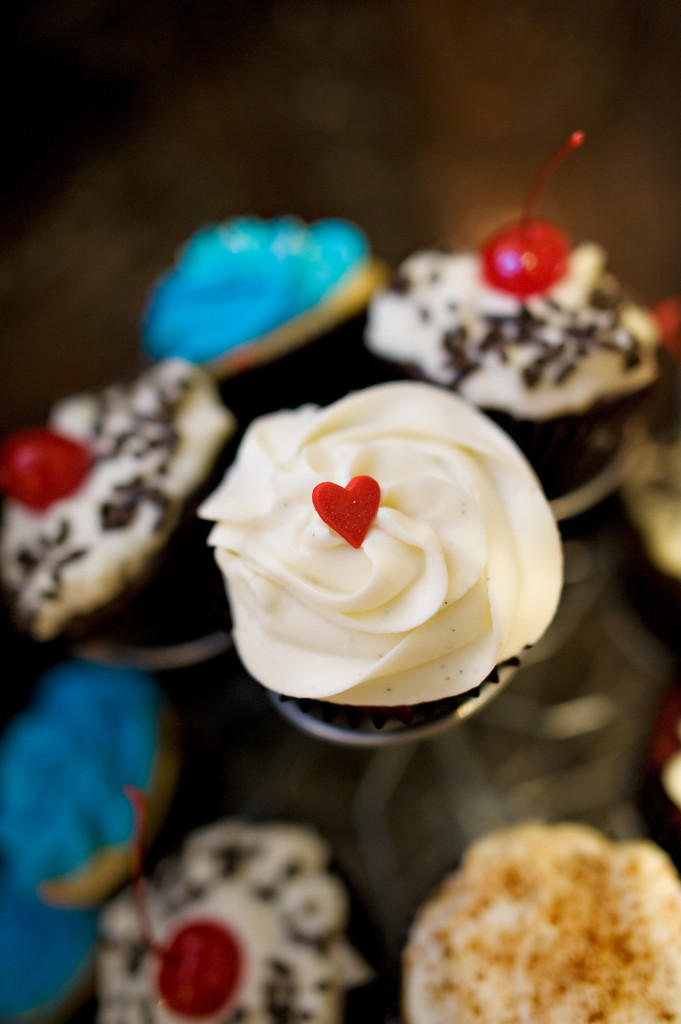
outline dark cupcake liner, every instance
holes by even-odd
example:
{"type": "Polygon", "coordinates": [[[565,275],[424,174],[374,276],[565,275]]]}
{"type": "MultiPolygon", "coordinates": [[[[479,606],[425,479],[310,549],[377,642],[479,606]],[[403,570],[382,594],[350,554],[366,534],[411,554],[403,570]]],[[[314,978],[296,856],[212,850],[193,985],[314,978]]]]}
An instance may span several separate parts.
{"type": "Polygon", "coordinates": [[[357,706],[305,698],[295,698],[268,691],[268,695],[279,712],[294,725],[318,738],[346,745],[373,746],[425,738],[445,730],[478,710],[500,691],[515,672],[519,664],[519,658],[511,658],[495,667],[481,683],[463,693],[441,699],[410,705],[386,706],[357,706]]]}
{"type": "MultiPolygon", "coordinates": [[[[599,403],[581,415],[567,415],[543,421],[524,420],[495,410],[484,410],[513,439],[532,465],[549,501],[560,499],[586,486],[620,461],[626,452],[646,431],[646,410],[653,400],[654,385],[643,391],[608,402],[599,403]]],[[[613,473],[612,488],[620,482],[617,475],[613,473]]]]}

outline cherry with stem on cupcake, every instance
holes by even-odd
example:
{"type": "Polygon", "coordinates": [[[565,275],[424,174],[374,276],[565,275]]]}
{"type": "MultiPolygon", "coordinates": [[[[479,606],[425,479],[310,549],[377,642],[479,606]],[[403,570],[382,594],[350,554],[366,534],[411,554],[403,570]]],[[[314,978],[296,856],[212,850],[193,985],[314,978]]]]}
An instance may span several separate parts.
{"type": "Polygon", "coordinates": [[[93,462],[93,454],[86,445],[48,428],[36,427],[19,431],[6,438],[0,449],[0,490],[16,501],[36,512],[43,512],[52,504],[75,493],[87,479],[93,462]]]}
{"type": "Polygon", "coordinates": [[[143,871],[144,853],[143,835],[147,813],[147,801],[143,791],[134,786],[126,785],[124,791],[133,808],[134,818],[134,844],[133,889],[139,923],[144,945],[158,958],[157,988],[160,1000],[167,1009],[176,1014],[197,1019],[218,1012],[228,1005],[236,993],[243,973],[244,963],[243,949],[233,932],[220,923],[207,917],[195,919],[181,926],[167,942],[161,943],[154,938],[147,904],[143,871]]]}
{"type": "Polygon", "coordinates": [[[536,205],[548,179],[566,156],[583,143],[584,133],[577,130],[555,151],[536,176],[528,194],[520,218],[504,228],[487,240],[481,248],[483,276],[487,284],[521,298],[544,292],[564,276],[571,247],[569,240],[554,224],[533,217],[536,205]]]}

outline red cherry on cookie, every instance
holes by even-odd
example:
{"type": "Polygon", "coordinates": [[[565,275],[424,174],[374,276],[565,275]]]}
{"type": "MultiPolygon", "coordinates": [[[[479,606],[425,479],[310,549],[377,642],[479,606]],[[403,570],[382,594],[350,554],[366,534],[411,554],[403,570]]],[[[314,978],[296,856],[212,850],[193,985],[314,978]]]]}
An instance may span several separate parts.
{"type": "Polygon", "coordinates": [[[355,548],[360,548],[377,511],[380,501],[380,485],[370,476],[355,476],[344,488],[332,482],[322,482],[313,489],[312,498],[314,506],[321,519],[355,548]]]}
{"type": "Polygon", "coordinates": [[[493,287],[522,298],[545,291],[562,278],[566,271],[571,244],[564,234],[549,222],[533,219],[534,207],[548,177],[567,154],[583,142],[584,132],[574,132],[566,142],[555,152],[536,177],[520,218],[490,238],[481,248],[482,271],[485,282],[493,287]]]}
{"type": "Polygon", "coordinates": [[[221,924],[207,919],[199,919],[188,924],[179,931],[162,951],[158,982],[159,993],[164,1005],[177,1014],[200,1017],[216,1012],[224,1006],[236,990],[242,972],[243,958],[239,944],[231,932],[221,924]]]}
{"type": "Polygon", "coordinates": [[[47,428],[37,427],[18,432],[5,439],[0,450],[0,489],[17,501],[36,511],[42,511],[56,501],[77,491],[89,473],[93,459],[92,454],[85,445],[47,428]]]}
{"type": "Polygon", "coordinates": [[[152,931],[143,872],[144,850],[144,834],[148,813],[148,801],[145,793],[136,786],[126,785],[122,789],[131,804],[133,812],[133,892],[142,939],[147,949],[158,957],[159,965],[157,979],[158,995],[164,1006],[174,1013],[188,1017],[203,1017],[221,1010],[234,994],[241,979],[244,962],[241,946],[231,930],[218,921],[205,918],[196,918],[185,923],[166,944],[157,942],[152,931]]]}

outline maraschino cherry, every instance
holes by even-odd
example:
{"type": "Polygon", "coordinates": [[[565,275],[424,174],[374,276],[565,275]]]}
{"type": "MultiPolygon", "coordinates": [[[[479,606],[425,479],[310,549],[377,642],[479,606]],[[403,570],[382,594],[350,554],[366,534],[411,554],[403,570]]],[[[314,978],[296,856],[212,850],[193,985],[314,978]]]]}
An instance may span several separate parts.
{"type": "Polygon", "coordinates": [[[192,1018],[198,1018],[215,1013],[227,1005],[236,990],[242,975],[244,960],[241,946],[232,932],[221,923],[207,918],[198,918],[183,926],[164,944],[157,943],[153,936],[146,900],[143,870],[143,834],[147,811],[146,795],[134,786],[125,786],[124,790],[133,807],[135,823],[133,885],[140,926],[145,946],[160,959],[157,982],[159,998],[168,1009],[176,1014],[192,1018]]]}
{"type": "Polygon", "coordinates": [[[48,428],[37,427],[25,429],[9,436],[0,447],[0,489],[18,502],[36,511],[43,511],[53,503],[77,491],[89,473],[93,460],[92,452],[84,445],[48,428]]]}
{"type": "Polygon", "coordinates": [[[565,274],[571,246],[569,241],[559,229],[549,222],[533,219],[534,209],[547,180],[567,154],[582,144],[585,133],[577,131],[559,148],[545,164],[533,182],[520,218],[490,238],[481,249],[483,276],[486,282],[493,287],[522,298],[545,291],[559,280],[565,274]]]}

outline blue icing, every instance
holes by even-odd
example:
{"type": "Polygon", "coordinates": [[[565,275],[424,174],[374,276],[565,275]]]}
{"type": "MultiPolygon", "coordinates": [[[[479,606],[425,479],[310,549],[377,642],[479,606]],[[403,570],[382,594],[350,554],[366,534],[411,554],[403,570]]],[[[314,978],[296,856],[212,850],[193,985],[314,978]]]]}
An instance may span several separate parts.
{"type": "Polygon", "coordinates": [[[349,222],[329,218],[308,226],[292,216],[266,221],[253,218],[239,218],[200,230],[184,246],[173,269],[160,280],[152,292],[144,318],[143,335],[145,350],[154,358],[180,356],[196,363],[210,360],[281,325],[316,305],[349,271],[365,262],[370,254],[368,242],[362,232],[349,222]]]}
{"type": "Polygon", "coordinates": [[[0,1021],[7,1022],[15,1015],[38,1009],[44,1010],[64,996],[81,970],[89,969],[96,935],[97,915],[95,911],[53,909],[13,885],[7,874],[0,874],[0,1021]]]}
{"type": "Polygon", "coordinates": [[[7,871],[28,891],[34,891],[43,880],[66,874],[85,862],[100,847],[128,841],[133,827],[133,813],[121,787],[127,783],[146,788],[157,745],[157,724],[161,703],[160,691],[151,675],[135,670],[100,666],[71,660],[52,669],[40,681],[33,704],[9,724],[0,744],[0,846],[7,871]]]}

